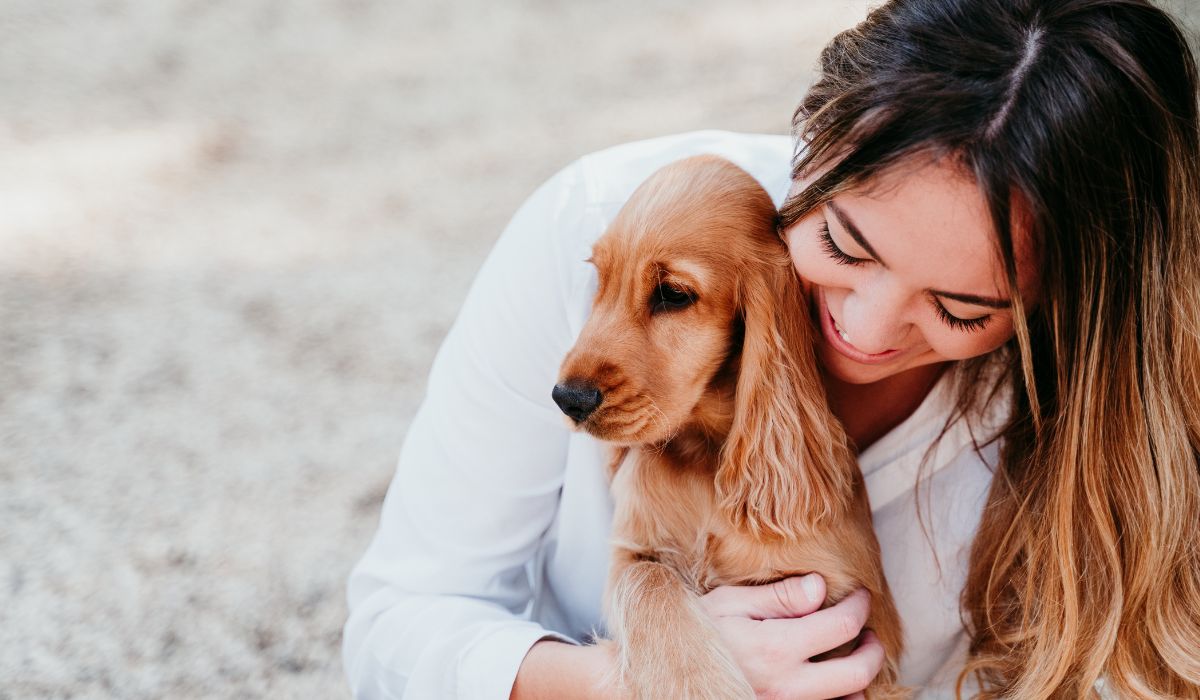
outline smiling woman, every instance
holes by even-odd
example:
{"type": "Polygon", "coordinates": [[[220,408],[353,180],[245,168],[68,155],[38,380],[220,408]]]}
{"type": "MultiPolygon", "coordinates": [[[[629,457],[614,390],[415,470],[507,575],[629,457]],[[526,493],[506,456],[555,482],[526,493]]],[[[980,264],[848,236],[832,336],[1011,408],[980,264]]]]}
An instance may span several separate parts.
{"type": "MultiPolygon", "coordinates": [[[[480,274],[433,368],[427,397],[411,428],[375,540],[351,577],[344,654],[357,696],[369,697],[528,698],[622,697],[604,646],[579,645],[604,628],[600,608],[612,520],[604,453],[591,436],[569,431],[551,397],[559,365],[611,284],[584,260],[637,186],[666,163],[703,153],[722,155],[757,179],[780,209],[780,228],[806,289],[777,294],[776,309],[812,317],[822,388],[855,447],[886,575],[905,631],[898,680],[927,698],[1086,698],[1105,688],[1130,698],[1200,698],[1200,371],[1200,127],[1196,65],[1181,31],[1170,17],[1145,0],[892,0],[824,49],[820,78],[796,110],[794,144],[785,138],[701,132],[630,144],[587,156],[552,178],[517,213],[480,274]]],[[[882,664],[874,634],[862,630],[872,599],[859,591],[822,610],[827,582],[813,574],[758,586],[717,586],[696,604],[758,696],[806,700],[859,696],[882,664]],[[842,645],[858,646],[844,659],[822,657],[842,645]]],[[[685,316],[694,299],[687,270],[662,267],[627,287],[655,291],[635,300],[639,312],[685,316]]],[[[572,412],[605,412],[603,393],[564,397],[572,412]]],[[[664,358],[696,362],[695,349],[664,334],[664,358]]],[[[744,486],[783,501],[776,481],[763,478],[744,486]]],[[[732,334],[731,358],[756,346],[732,334]]],[[[623,340],[614,352],[638,355],[640,342],[623,340]]],[[[668,627],[651,644],[679,644],[668,627]]]]}

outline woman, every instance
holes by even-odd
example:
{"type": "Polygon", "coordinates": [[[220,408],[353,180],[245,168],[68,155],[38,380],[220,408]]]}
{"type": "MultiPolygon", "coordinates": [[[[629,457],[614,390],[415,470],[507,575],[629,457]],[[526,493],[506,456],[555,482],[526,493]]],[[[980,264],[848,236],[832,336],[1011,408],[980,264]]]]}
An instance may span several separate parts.
{"type": "MultiPolygon", "coordinates": [[[[351,577],[345,647],[348,674],[361,697],[609,697],[601,648],[571,645],[596,624],[606,559],[607,501],[598,448],[587,436],[567,434],[548,396],[556,368],[587,313],[594,276],[580,259],[631,190],[660,164],[700,152],[723,154],[757,177],[782,204],[782,232],[809,290],[808,310],[822,329],[818,350],[831,406],[855,442],[870,495],[887,574],[908,634],[901,679],[935,698],[961,690],[991,698],[1087,697],[1100,687],[1120,697],[1200,697],[1200,468],[1200,246],[1200,145],[1195,64],[1177,25],[1147,2],[1136,0],[895,0],[834,40],[822,55],[822,75],[796,112],[799,153],[788,170],[786,147],[774,138],[704,133],[634,144],[584,158],[544,185],[517,214],[478,277],[433,367],[427,399],[414,420],[375,540],[351,577]]],[[[856,694],[879,668],[878,643],[860,628],[870,602],[859,594],[817,613],[824,589],[817,576],[757,587],[719,587],[702,601],[726,643],[762,697],[825,698],[856,694]],[[848,659],[813,663],[807,659],[857,637],[860,645],[848,659]]]]}

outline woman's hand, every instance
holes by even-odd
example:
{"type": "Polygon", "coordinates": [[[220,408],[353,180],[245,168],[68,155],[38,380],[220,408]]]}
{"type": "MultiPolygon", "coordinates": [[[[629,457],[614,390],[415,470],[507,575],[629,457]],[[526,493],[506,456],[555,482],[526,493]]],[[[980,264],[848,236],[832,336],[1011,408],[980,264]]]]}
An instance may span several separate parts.
{"type": "Polygon", "coordinates": [[[808,660],[856,639],[865,624],[869,611],[869,593],[860,589],[831,607],[820,610],[826,594],[824,580],[816,573],[757,586],[720,586],[701,598],[702,606],[720,633],[725,645],[760,698],[784,700],[825,700],[843,697],[862,698],[862,692],[880,670],[884,661],[884,650],[874,633],[867,631],[849,656],[817,662],[808,660]]]}

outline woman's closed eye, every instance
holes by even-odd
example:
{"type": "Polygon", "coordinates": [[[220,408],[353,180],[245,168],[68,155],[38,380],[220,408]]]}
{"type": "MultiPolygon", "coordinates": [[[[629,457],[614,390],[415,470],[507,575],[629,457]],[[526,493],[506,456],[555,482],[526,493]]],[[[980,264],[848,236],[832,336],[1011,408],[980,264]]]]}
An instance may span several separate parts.
{"type": "Polygon", "coordinates": [[[968,332],[976,332],[982,330],[986,327],[992,316],[990,314],[975,318],[965,319],[952,315],[938,299],[931,295],[931,299],[937,313],[941,321],[953,329],[968,332]]]}
{"type": "Polygon", "coordinates": [[[823,250],[833,259],[839,264],[848,265],[859,265],[868,263],[874,261],[868,258],[860,258],[852,256],[844,252],[835,242],[830,233],[828,221],[824,221],[819,225],[818,234],[823,250]]]}

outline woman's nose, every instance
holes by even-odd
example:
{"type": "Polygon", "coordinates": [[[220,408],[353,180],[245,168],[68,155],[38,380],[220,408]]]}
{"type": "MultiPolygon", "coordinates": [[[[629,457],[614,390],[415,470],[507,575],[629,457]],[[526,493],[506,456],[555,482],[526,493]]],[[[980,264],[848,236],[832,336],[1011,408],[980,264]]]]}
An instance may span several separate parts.
{"type": "Polygon", "coordinates": [[[905,320],[906,299],[899,291],[880,286],[862,290],[857,290],[848,295],[843,306],[843,318],[840,325],[849,343],[864,353],[876,354],[899,348],[910,324],[905,320]]]}

